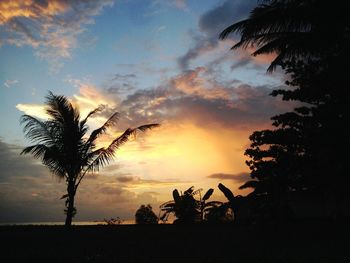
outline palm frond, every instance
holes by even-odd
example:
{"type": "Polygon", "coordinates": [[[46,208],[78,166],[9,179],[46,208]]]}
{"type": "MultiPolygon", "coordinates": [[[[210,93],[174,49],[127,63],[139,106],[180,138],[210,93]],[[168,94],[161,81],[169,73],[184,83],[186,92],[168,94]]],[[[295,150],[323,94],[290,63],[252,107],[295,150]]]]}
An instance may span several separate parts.
{"type": "Polygon", "coordinates": [[[90,136],[88,140],[87,139],[87,144],[91,144],[92,143],[101,135],[106,132],[107,128],[116,124],[119,119],[119,114],[120,113],[116,112],[99,128],[93,131],[90,136]]]}
{"type": "Polygon", "coordinates": [[[239,33],[240,32],[244,29],[246,25],[249,20],[247,19],[248,20],[243,20],[232,25],[231,25],[225,29],[220,33],[219,38],[222,39],[222,40],[227,38],[228,36],[229,35],[235,32],[239,33]]]}
{"type": "Polygon", "coordinates": [[[86,164],[87,168],[83,172],[80,180],[85,176],[86,172],[90,171],[91,172],[98,170],[99,168],[109,164],[110,161],[114,159],[116,150],[122,145],[126,143],[132,135],[136,135],[137,131],[145,131],[149,129],[152,129],[159,126],[159,124],[150,124],[146,125],[143,125],[133,129],[129,128],[125,130],[123,134],[113,140],[107,148],[100,148],[97,150],[93,151],[89,154],[87,156],[86,160],[94,159],[92,161],[86,164]]]}
{"type": "Polygon", "coordinates": [[[97,113],[101,112],[105,107],[104,105],[99,105],[98,107],[88,113],[88,114],[80,123],[80,125],[81,129],[82,129],[90,117],[96,114],[97,113]]]}
{"type": "Polygon", "coordinates": [[[282,65],[281,64],[286,55],[285,56],[285,52],[282,52],[272,61],[267,70],[267,72],[273,72],[278,65],[282,65]]]}
{"type": "Polygon", "coordinates": [[[31,141],[36,142],[42,144],[51,144],[55,141],[50,131],[50,128],[47,122],[43,122],[29,115],[22,115],[20,119],[20,124],[25,124],[23,128],[23,132],[24,132],[26,138],[30,139],[31,141]]]}
{"type": "Polygon", "coordinates": [[[42,163],[47,166],[52,173],[60,177],[65,177],[67,173],[66,172],[66,165],[60,154],[59,150],[55,147],[49,147],[43,144],[38,144],[30,146],[24,148],[20,154],[22,155],[25,154],[31,154],[37,159],[41,159],[42,163]]]}
{"type": "Polygon", "coordinates": [[[46,103],[48,106],[46,110],[47,113],[53,120],[58,122],[62,124],[70,123],[79,120],[79,114],[78,110],[76,110],[66,97],[61,95],[55,95],[50,91],[48,95],[46,97],[46,103]]]}
{"type": "Polygon", "coordinates": [[[32,154],[36,159],[43,158],[45,154],[49,149],[46,145],[42,144],[37,144],[35,145],[29,146],[24,148],[20,154],[23,155],[28,154],[32,154]]]}
{"type": "Polygon", "coordinates": [[[253,9],[247,19],[240,21],[229,26],[221,32],[219,38],[224,39],[233,33],[237,33],[241,35],[240,41],[231,47],[232,50],[240,48],[246,49],[249,48],[256,48],[256,51],[252,54],[253,56],[275,52],[278,58],[273,61],[267,71],[270,72],[274,70],[276,66],[287,59],[293,58],[304,55],[306,50],[310,54],[316,54],[315,46],[319,46],[319,42],[313,45],[315,37],[312,36],[312,19],[310,15],[311,2],[301,4],[301,1],[264,1],[253,9]]]}

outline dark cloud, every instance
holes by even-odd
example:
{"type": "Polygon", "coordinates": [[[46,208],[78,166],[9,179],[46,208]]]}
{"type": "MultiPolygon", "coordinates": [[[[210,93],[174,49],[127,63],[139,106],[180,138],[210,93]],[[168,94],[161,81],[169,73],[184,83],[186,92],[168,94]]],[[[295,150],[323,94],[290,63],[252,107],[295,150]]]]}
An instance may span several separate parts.
{"type": "MultiPolygon", "coordinates": [[[[54,222],[59,221],[64,222],[65,216],[63,212],[64,208],[64,201],[59,199],[66,191],[66,187],[65,182],[51,175],[45,167],[31,157],[25,157],[19,155],[21,148],[15,145],[12,145],[0,140],[0,211],[0,223],[31,222],[54,222]]],[[[113,176],[109,175],[103,175],[108,167],[98,174],[86,177],[82,182],[78,190],[76,197],[76,204],[78,212],[75,218],[76,221],[96,220],[119,216],[126,219],[133,218],[134,213],[140,204],[146,202],[159,207],[159,201],[154,197],[158,194],[147,191],[137,194],[131,191],[126,188],[129,182],[120,178],[126,177],[128,175],[120,173],[113,176]]],[[[156,185],[164,183],[153,180],[143,180],[135,176],[130,184],[134,185],[149,184],[156,185]]],[[[112,165],[110,172],[121,167],[118,165],[112,165]]]]}
{"type": "Polygon", "coordinates": [[[115,195],[119,196],[125,191],[122,188],[118,187],[104,186],[99,189],[99,193],[107,195],[115,195]]]}
{"type": "Polygon", "coordinates": [[[219,34],[223,30],[228,26],[232,24],[248,17],[249,13],[258,2],[255,0],[240,0],[242,1],[237,0],[231,1],[233,0],[227,0],[220,5],[211,10],[208,11],[201,16],[199,20],[199,29],[204,32],[209,36],[218,39],[219,34]]]}
{"type": "Polygon", "coordinates": [[[234,63],[230,66],[230,68],[232,71],[239,68],[247,66],[251,61],[252,60],[248,57],[244,59],[242,59],[234,63]]]}
{"type": "MultiPolygon", "coordinates": [[[[129,183],[135,181],[136,178],[133,176],[119,176],[121,177],[117,177],[117,181],[123,183],[129,183]]],[[[137,179],[139,179],[138,177],[137,179]]]]}
{"type": "Polygon", "coordinates": [[[249,178],[249,173],[247,173],[241,172],[243,173],[234,174],[218,173],[212,174],[206,177],[208,177],[208,178],[224,180],[233,180],[240,183],[246,182],[250,177],[249,178]]]}
{"type": "Polygon", "coordinates": [[[115,74],[112,80],[121,80],[123,81],[131,79],[136,78],[136,75],[134,74],[115,74]]]}
{"type": "Polygon", "coordinates": [[[194,41],[194,46],[188,49],[188,50],[184,55],[179,57],[177,62],[181,70],[186,70],[189,68],[190,62],[198,57],[202,54],[208,51],[212,50],[217,47],[218,43],[218,40],[212,37],[204,36],[195,32],[192,32],[191,34],[194,41]]]}
{"type": "Polygon", "coordinates": [[[238,1],[227,0],[220,5],[208,11],[202,15],[199,20],[198,26],[199,32],[190,32],[194,42],[193,48],[192,46],[183,56],[181,56],[178,60],[179,67],[183,70],[188,69],[190,62],[205,53],[209,51],[213,50],[218,47],[219,41],[219,34],[228,26],[236,22],[245,18],[249,15],[250,10],[258,3],[254,0],[250,0],[238,1]]]}
{"type": "Polygon", "coordinates": [[[59,179],[51,177],[47,169],[34,160],[30,158],[19,155],[21,149],[15,145],[8,144],[0,140],[0,204],[0,222],[17,222],[40,221],[54,221],[59,219],[63,219],[63,204],[59,199],[64,192],[64,185],[59,183],[59,179]]]}
{"type": "Polygon", "coordinates": [[[0,172],[1,170],[0,179],[0,183],[7,182],[13,178],[22,177],[20,176],[42,177],[48,173],[46,169],[26,156],[19,155],[22,149],[16,145],[7,144],[0,139],[0,172]]]}

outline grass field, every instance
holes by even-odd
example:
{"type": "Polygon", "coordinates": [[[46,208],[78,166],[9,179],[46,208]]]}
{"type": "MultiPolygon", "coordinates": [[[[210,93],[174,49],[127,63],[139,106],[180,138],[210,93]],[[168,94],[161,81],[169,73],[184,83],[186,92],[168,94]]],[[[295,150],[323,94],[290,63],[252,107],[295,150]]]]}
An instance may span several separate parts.
{"type": "Polygon", "coordinates": [[[321,222],[304,222],[291,224],[253,226],[221,225],[194,225],[190,226],[166,225],[141,226],[137,225],[97,226],[75,226],[68,230],[61,226],[0,226],[1,250],[2,262],[350,262],[349,246],[350,242],[348,227],[344,224],[340,225],[321,222]]]}

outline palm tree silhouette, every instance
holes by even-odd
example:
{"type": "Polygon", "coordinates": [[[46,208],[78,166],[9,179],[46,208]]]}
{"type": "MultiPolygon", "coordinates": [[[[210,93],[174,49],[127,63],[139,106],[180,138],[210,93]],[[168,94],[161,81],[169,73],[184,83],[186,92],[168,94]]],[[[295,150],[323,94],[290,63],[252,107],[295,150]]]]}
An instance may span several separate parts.
{"type": "Polygon", "coordinates": [[[233,24],[222,31],[220,35],[220,39],[226,39],[231,33],[238,32],[241,36],[240,41],[233,46],[232,49],[254,47],[257,49],[251,55],[256,56],[261,54],[276,53],[277,57],[273,60],[268,69],[269,72],[273,71],[277,65],[292,59],[303,59],[316,58],[327,53],[331,54],[340,53],[349,45],[349,30],[348,9],[345,4],[340,1],[335,4],[330,4],[326,1],[308,0],[262,0],[260,4],[251,11],[250,16],[246,19],[233,24]],[[325,19],[332,13],[336,14],[337,19],[325,19]]]}
{"type": "Polygon", "coordinates": [[[115,125],[118,120],[119,114],[116,112],[99,128],[91,132],[89,137],[85,136],[88,130],[87,121],[90,117],[104,109],[99,107],[90,112],[84,119],[80,119],[79,110],[73,106],[65,96],[58,96],[49,91],[46,102],[47,106],[46,112],[49,116],[49,120],[43,121],[39,120],[29,115],[25,115],[21,116],[21,124],[24,124],[24,135],[35,144],[23,149],[22,154],[31,154],[36,158],[41,160],[43,164],[47,166],[52,173],[60,178],[65,179],[67,186],[67,194],[63,195],[61,199],[66,199],[66,218],[65,225],[70,226],[76,210],[74,206],[74,200],[77,189],[85,175],[90,172],[96,171],[101,167],[107,165],[115,156],[116,150],[127,141],[131,135],[135,135],[139,131],[144,131],[159,126],[159,124],[151,124],[143,125],[133,129],[129,128],[122,134],[111,142],[108,147],[96,148],[96,141],[98,137],[105,133],[108,127],[115,125]]]}

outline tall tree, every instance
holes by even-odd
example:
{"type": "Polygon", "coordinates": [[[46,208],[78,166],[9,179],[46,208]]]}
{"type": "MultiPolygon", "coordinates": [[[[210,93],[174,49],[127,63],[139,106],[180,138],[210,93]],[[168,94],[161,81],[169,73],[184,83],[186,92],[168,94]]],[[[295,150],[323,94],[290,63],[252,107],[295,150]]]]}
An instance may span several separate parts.
{"type": "Polygon", "coordinates": [[[241,188],[252,187],[256,195],[268,195],[271,206],[277,209],[284,209],[291,194],[295,195],[305,191],[314,196],[318,196],[320,201],[328,204],[330,216],[342,216],[346,211],[349,201],[347,186],[350,182],[350,178],[347,174],[347,158],[350,145],[350,138],[347,132],[347,124],[350,120],[350,115],[347,109],[350,99],[350,93],[345,84],[345,76],[341,76],[335,66],[328,60],[309,62],[302,61],[285,63],[284,68],[287,73],[291,73],[291,81],[286,83],[295,88],[287,90],[276,90],[272,92],[273,96],[282,95],[283,100],[297,100],[307,104],[292,111],[272,117],[275,130],[256,131],[250,137],[251,145],[245,154],[251,159],[246,162],[251,170],[251,176],[254,180],[245,183],[241,188]]]}
{"type": "Polygon", "coordinates": [[[99,170],[100,167],[107,165],[110,161],[114,159],[116,151],[119,147],[129,140],[130,136],[135,135],[139,131],[145,131],[158,126],[158,124],[149,124],[140,126],[136,128],[129,128],[111,142],[108,147],[96,148],[96,140],[110,127],[116,124],[120,115],[116,112],[99,128],[95,130],[87,137],[88,127],[86,123],[90,117],[102,111],[102,107],[97,108],[90,112],[85,118],[81,119],[78,109],[71,104],[68,99],[64,96],[55,95],[50,91],[45,101],[47,105],[46,112],[50,118],[46,121],[42,121],[30,115],[22,115],[21,122],[24,126],[24,135],[34,144],[23,149],[22,154],[31,154],[36,158],[41,159],[42,163],[47,166],[53,174],[65,180],[67,185],[67,194],[61,197],[66,200],[66,218],[65,225],[70,226],[76,210],[74,206],[74,200],[77,189],[86,174],[99,170]]]}
{"type": "Polygon", "coordinates": [[[273,96],[281,95],[284,100],[295,100],[303,103],[303,106],[272,118],[275,129],[254,132],[250,137],[251,145],[245,154],[251,159],[246,162],[251,170],[252,181],[245,183],[242,188],[250,187],[254,188],[253,194],[262,196],[270,204],[264,207],[274,210],[285,210],[290,195],[307,191],[318,196],[326,202],[331,202],[334,215],[341,215],[349,204],[348,188],[346,187],[350,182],[346,167],[350,138],[347,132],[347,124],[350,120],[350,115],[347,108],[350,102],[350,91],[348,87],[348,79],[343,70],[350,67],[350,22],[348,18],[349,8],[345,2],[330,3],[326,1],[308,0],[265,0],[253,9],[248,19],[235,23],[224,30],[220,35],[222,39],[235,32],[241,35],[240,41],[234,45],[231,49],[253,47],[257,48],[252,56],[274,52],[277,56],[267,70],[271,71],[280,64],[290,80],[286,82],[290,89],[272,91],[273,96]],[[324,19],[333,13],[338,19],[324,19]]]}

